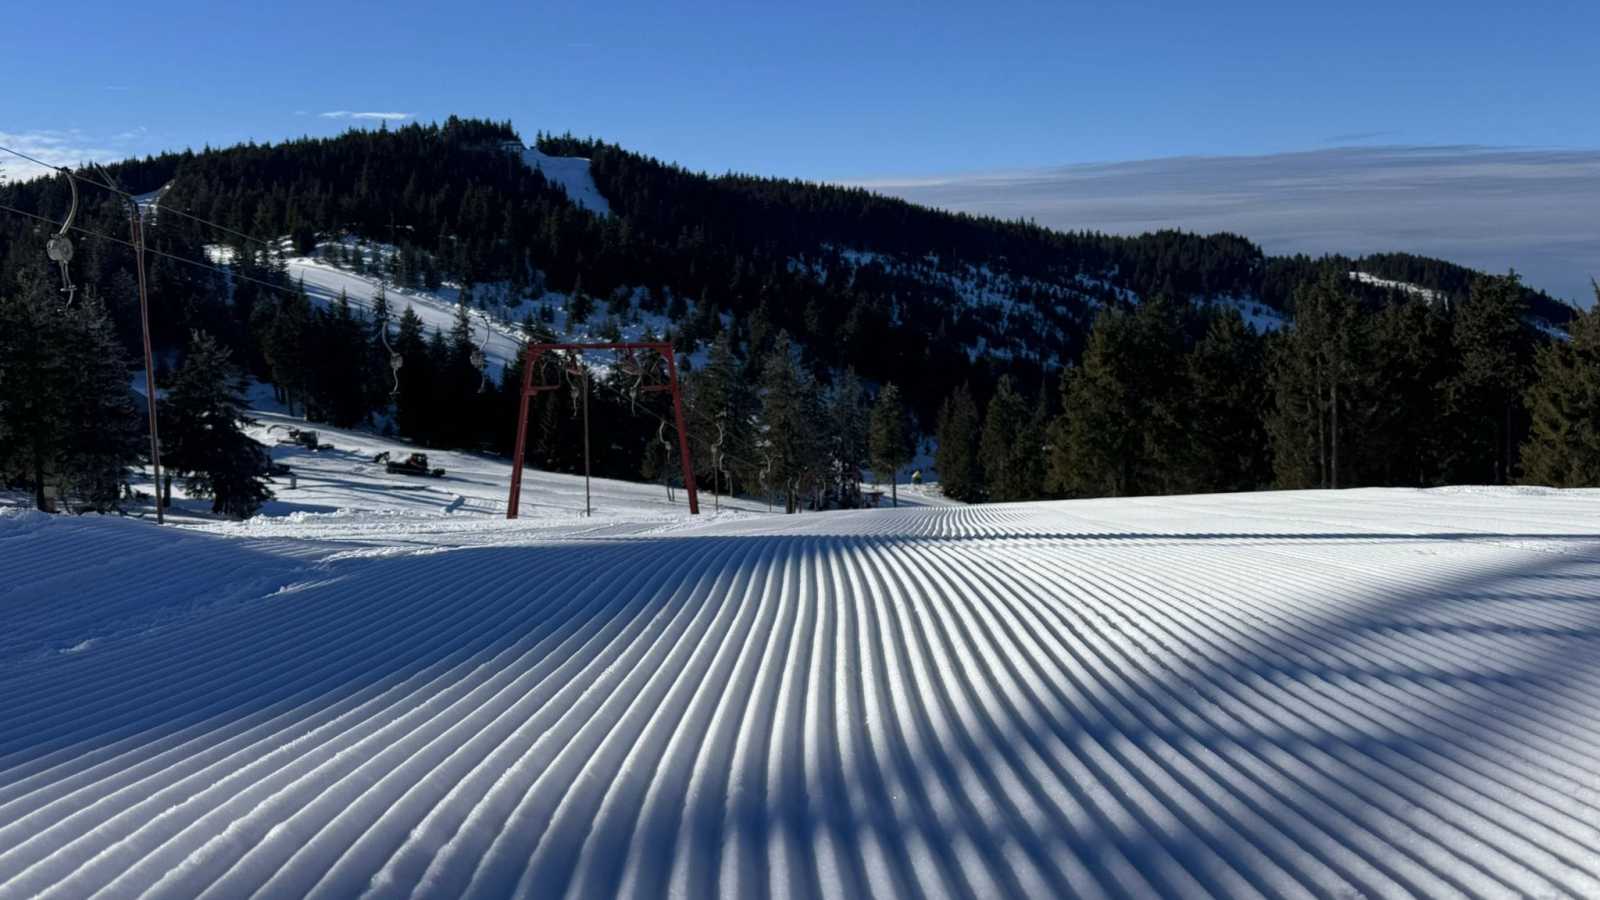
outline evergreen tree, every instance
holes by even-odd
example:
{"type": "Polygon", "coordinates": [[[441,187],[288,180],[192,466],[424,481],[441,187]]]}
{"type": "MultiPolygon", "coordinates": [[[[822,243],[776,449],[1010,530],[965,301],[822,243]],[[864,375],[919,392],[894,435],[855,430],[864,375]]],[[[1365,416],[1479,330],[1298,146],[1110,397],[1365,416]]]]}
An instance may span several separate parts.
{"type": "MultiPolygon", "coordinates": [[[[831,479],[834,498],[840,507],[857,507],[861,501],[860,479],[862,468],[870,464],[870,442],[872,409],[868,406],[865,389],[853,369],[838,375],[826,395],[825,406],[832,463],[831,479]]],[[[721,344],[727,337],[719,334],[717,341],[721,344]]]]}
{"type": "Polygon", "coordinates": [[[1450,450],[1440,386],[1448,384],[1456,371],[1450,323],[1443,303],[1408,296],[1383,308],[1369,318],[1371,384],[1363,422],[1366,434],[1357,468],[1363,484],[1425,486],[1442,483],[1442,459],[1450,450]]]}
{"type": "Polygon", "coordinates": [[[104,309],[91,293],[73,307],[64,307],[45,282],[29,278],[14,296],[0,296],[0,481],[30,485],[37,509],[48,507],[47,488],[53,487],[68,509],[104,511],[115,507],[129,470],[141,454],[140,416],[129,390],[129,370],[104,309]]]}
{"type": "Polygon", "coordinates": [[[982,498],[984,488],[981,461],[979,455],[980,426],[978,410],[969,387],[963,384],[955,389],[942,405],[938,418],[937,431],[938,445],[935,456],[935,464],[944,495],[965,502],[975,502],[982,498]]]}
{"type": "Polygon", "coordinates": [[[384,286],[380,284],[373,300],[370,332],[365,338],[367,363],[360,382],[366,388],[367,406],[369,410],[386,411],[393,401],[392,393],[396,390],[395,378],[398,373],[393,372],[389,347],[393,345],[393,330],[394,320],[384,286]]]}
{"type": "Polygon", "coordinates": [[[1446,389],[1448,410],[1456,429],[1458,453],[1452,461],[1450,480],[1459,482],[1486,481],[1500,485],[1515,479],[1516,450],[1527,430],[1527,414],[1522,402],[1533,377],[1533,334],[1524,320],[1527,305],[1517,274],[1500,277],[1484,277],[1473,284],[1468,299],[1457,308],[1453,338],[1460,370],[1446,389]]]}
{"type": "Polygon", "coordinates": [[[1230,308],[1211,318],[1207,331],[1187,358],[1187,419],[1189,479],[1190,489],[1198,491],[1248,491],[1262,486],[1270,475],[1266,432],[1263,425],[1263,399],[1266,389],[1265,345],[1261,337],[1245,323],[1238,311],[1230,308]]]}
{"type": "Polygon", "coordinates": [[[1371,363],[1366,357],[1367,329],[1343,273],[1329,269],[1319,280],[1296,291],[1294,326],[1280,334],[1271,352],[1269,387],[1274,401],[1267,419],[1276,484],[1283,488],[1337,487],[1350,482],[1344,464],[1363,435],[1360,419],[1371,363]]]}
{"type": "Polygon", "coordinates": [[[747,379],[743,377],[742,366],[728,337],[725,333],[712,343],[705,366],[687,377],[685,387],[693,414],[688,421],[696,463],[705,466],[705,472],[718,480],[713,471],[716,461],[714,447],[721,435],[720,452],[723,470],[735,483],[754,484],[760,477],[755,429],[761,401],[747,379]]]}
{"type": "Polygon", "coordinates": [[[48,508],[47,485],[59,483],[62,456],[68,439],[69,422],[66,407],[70,367],[77,363],[58,352],[60,320],[59,302],[40,281],[30,281],[12,296],[0,295],[0,439],[0,482],[28,484],[33,488],[35,507],[41,510],[48,508]]]}
{"type": "Polygon", "coordinates": [[[1600,284],[1595,285],[1596,305],[1579,313],[1569,326],[1570,341],[1555,340],[1537,349],[1535,367],[1536,377],[1526,396],[1531,415],[1529,438],[1521,445],[1521,458],[1526,482],[1561,487],[1600,487],[1600,284]]]}
{"type": "Polygon", "coordinates": [[[1039,456],[1040,449],[1037,444],[1030,446],[1031,419],[1024,400],[1016,391],[1011,376],[1002,376],[990,401],[985,418],[980,448],[988,499],[1004,502],[1034,499],[1039,494],[1039,485],[1031,483],[1031,461],[1039,456]]]}
{"type": "Polygon", "coordinates": [[[819,458],[821,449],[819,435],[822,426],[816,387],[813,377],[799,362],[797,353],[787,333],[779,334],[764,364],[761,384],[763,404],[761,418],[763,451],[765,458],[764,474],[767,489],[779,489],[785,495],[785,513],[797,513],[810,481],[820,474],[819,458]]]}
{"type": "Polygon", "coordinates": [[[308,365],[307,340],[312,318],[309,300],[302,288],[279,297],[275,314],[263,349],[275,390],[292,415],[297,403],[303,401],[307,382],[308,365]]]}
{"type": "Polygon", "coordinates": [[[307,417],[314,421],[325,421],[339,427],[349,428],[359,424],[366,418],[371,390],[367,382],[371,358],[368,352],[366,328],[352,309],[343,290],[329,309],[316,312],[313,318],[314,327],[307,336],[308,351],[305,356],[305,400],[307,417]]]}
{"type": "Polygon", "coordinates": [[[194,496],[213,499],[212,512],[236,518],[251,517],[272,494],[263,481],[271,460],[265,448],[242,430],[255,422],[246,417],[242,375],[233,368],[229,352],[205,332],[195,331],[187,355],[168,386],[162,412],[164,462],[175,475],[183,476],[186,489],[194,496]]]}
{"type": "Polygon", "coordinates": [[[897,386],[890,382],[880,390],[872,408],[870,428],[870,454],[875,475],[881,479],[885,477],[890,481],[893,505],[898,506],[897,486],[899,469],[910,462],[914,453],[913,439],[906,411],[897,386]]]}
{"type": "Polygon", "coordinates": [[[1115,309],[1104,309],[1095,321],[1081,364],[1063,378],[1063,412],[1052,430],[1051,483],[1059,490],[1083,496],[1126,496],[1180,489],[1184,441],[1175,407],[1180,403],[1182,384],[1181,336],[1172,307],[1157,297],[1131,313],[1115,309]]]}
{"type": "Polygon", "coordinates": [[[61,351],[66,359],[75,361],[67,370],[65,413],[68,425],[62,462],[64,498],[77,510],[107,511],[116,508],[131,465],[147,454],[146,425],[129,387],[131,373],[108,316],[92,293],[67,313],[61,351]]]}
{"type": "Polygon", "coordinates": [[[580,286],[574,288],[569,302],[566,328],[569,333],[576,333],[583,324],[587,322],[594,310],[594,301],[589,295],[583,292],[580,286]]]}
{"type": "Polygon", "coordinates": [[[401,435],[424,441],[433,431],[432,391],[430,383],[431,370],[423,324],[420,317],[408,306],[400,317],[392,345],[401,358],[398,395],[395,400],[397,427],[401,435]]]}

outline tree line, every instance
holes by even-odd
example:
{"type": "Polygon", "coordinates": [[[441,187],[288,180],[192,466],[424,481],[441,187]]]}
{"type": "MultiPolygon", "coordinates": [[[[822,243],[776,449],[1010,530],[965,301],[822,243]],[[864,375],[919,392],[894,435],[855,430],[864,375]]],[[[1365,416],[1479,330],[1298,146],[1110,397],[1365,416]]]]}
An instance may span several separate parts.
{"type": "MultiPolygon", "coordinates": [[[[932,421],[944,397],[964,382],[986,397],[1003,374],[1027,386],[1082,355],[1096,309],[1135,297],[1167,296],[1178,302],[1221,297],[1244,298],[1292,315],[1295,291],[1325,268],[1356,269],[1438,291],[1455,303],[1464,299],[1471,271],[1440,261],[1389,253],[1358,260],[1268,256],[1244,237],[1164,231],[1138,236],[1053,231],[1031,223],[941,212],[861,190],[785,179],[696,173],[601,141],[543,134],[534,141],[546,153],[584,156],[614,215],[598,216],[581,209],[514,152],[521,139],[508,123],[452,117],[443,122],[163,155],[106,167],[113,178],[134,194],[161,191],[159,208],[196,214],[224,226],[225,232],[158,210],[148,231],[155,250],[198,261],[219,250],[235,257],[251,243],[240,235],[287,242],[303,255],[331,236],[352,235],[396,247],[393,281],[399,285],[434,289],[444,282],[503,285],[512,301],[554,291],[600,305],[642,287],[675,307],[666,310],[686,350],[710,344],[717,316],[738,321],[749,353],[764,357],[782,330],[824,369],[852,369],[872,383],[896,382],[919,421],[932,421]],[[944,273],[979,272],[1008,278],[1009,301],[1026,313],[1007,314],[926,275],[928,268],[944,273]],[[1029,352],[1005,357],[975,351],[1019,342],[1029,352]]],[[[229,291],[212,274],[159,256],[151,261],[152,330],[157,349],[182,350],[193,327],[205,328],[241,359],[252,352],[249,326],[222,303],[229,291]]],[[[74,268],[101,293],[126,348],[138,347],[127,249],[85,236],[74,268]]],[[[0,185],[0,201],[28,212],[59,218],[70,202],[64,178],[0,185]]],[[[0,267],[15,272],[40,252],[36,222],[0,214],[0,267]]],[[[85,184],[79,224],[100,234],[125,235],[127,212],[122,200],[85,184]]],[[[1531,313],[1560,326],[1571,312],[1550,297],[1523,288],[1531,313]]],[[[1358,285],[1354,289],[1376,297],[1383,288],[1358,285]]]]}
{"type": "MultiPolygon", "coordinates": [[[[539,134],[545,153],[583,155],[616,215],[599,217],[577,208],[505,146],[518,138],[507,123],[452,119],[444,123],[132,160],[107,168],[122,186],[141,193],[165,187],[161,207],[204,214],[232,231],[221,231],[157,209],[150,227],[151,329],[163,381],[182,369],[201,331],[242,372],[274,386],[278,399],[314,421],[375,427],[432,446],[506,452],[511,445],[520,362],[488,382],[472,364],[471,286],[496,281],[527,335],[548,334],[554,323],[543,292],[564,292],[569,320],[602,314],[601,334],[639,313],[664,315],[680,353],[704,352],[709,363],[686,375],[699,480],[780,495],[788,507],[855,503],[861,489],[852,473],[887,468],[872,452],[872,404],[888,393],[911,434],[937,434],[946,491],[971,500],[1303,486],[1508,481],[1546,471],[1525,461],[1529,440],[1571,440],[1572,427],[1539,424],[1528,392],[1547,356],[1583,371],[1538,330],[1539,322],[1581,328],[1581,315],[1512,279],[1482,280],[1458,265],[1400,254],[1345,258],[1269,257],[1240,237],[1163,232],[1137,237],[1055,232],[1030,224],[942,213],[862,191],[781,179],[696,174],[602,142],[539,134]],[[415,316],[312,301],[282,270],[283,253],[330,253],[330,261],[410,289],[438,289],[448,278],[468,295],[454,328],[429,332],[415,316]],[[1038,279],[1014,288],[1013,302],[1043,317],[1031,358],[981,352],[1016,326],[892,260],[945,270],[962,265],[1038,279]],[[1265,338],[1206,301],[1249,297],[1295,323],[1265,338]],[[1356,270],[1428,288],[1432,299],[1347,278],[1356,270]],[[352,235],[393,247],[381,260],[328,240],[352,235]],[[226,275],[174,260],[228,259],[226,275]],[[390,371],[391,346],[403,362],[397,389],[390,371]],[[259,244],[242,233],[287,239],[259,244]]],[[[137,296],[130,253],[115,243],[82,236],[72,265],[83,299],[66,317],[98,314],[77,324],[40,325],[57,277],[43,259],[41,225],[0,214],[0,295],[37,333],[82,334],[66,354],[109,340],[127,361],[138,348],[137,296]]],[[[658,395],[639,402],[610,370],[597,374],[592,406],[597,473],[671,479],[658,395]]],[[[579,470],[576,400],[567,390],[540,395],[533,458],[552,470],[579,470]]],[[[69,201],[64,178],[0,185],[0,201],[42,215],[59,215],[69,201]]],[[[127,224],[122,200],[85,186],[78,222],[89,231],[116,236],[127,224]]],[[[14,484],[41,482],[39,460],[29,469],[8,437],[6,477],[14,484]]],[[[41,459],[84,454],[62,438],[41,459]]]]}
{"type": "Polygon", "coordinates": [[[1459,305],[1406,295],[1376,306],[1363,302],[1344,276],[1331,271],[1296,290],[1294,321],[1276,333],[1258,334],[1234,309],[1208,310],[1161,300],[1099,312],[1080,362],[1065,372],[1054,395],[1041,387],[1031,408],[1015,381],[1003,376],[983,410],[965,385],[945,399],[937,421],[939,475],[948,496],[971,501],[1340,487],[1531,483],[1567,487],[1600,485],[1600,355],[1600,286],[1595,307],[1575,313],[1569,336],[1550,337],[1531,323],[1525,293],[1515,275],[1478,278],[1459,305]]]}
{"type": "MultiPolygon", "coordinates": [[[[133,468],[149,463],[149,434],[145,400],[132,389],[134,372],[103,301],[92,294],[70,305],[40,278],[0,293],[0,487],[28,489],[38,509],[57,508],[72,512],[111,512],[133,499],[133,468]]],[[[245,433],[248,419],[242,371],[232,364],[231,352],[206,331],[196,329],[178,364],[162,373],[157,391],[164,484],[150,486],[150,499],[160,496],[170,505],[173,480],[179,480],[192,497],[211,499],[213,512],[238,519],[252,515],[273,495],[268,487],[269,457],[265,448],[245,433]]]]}

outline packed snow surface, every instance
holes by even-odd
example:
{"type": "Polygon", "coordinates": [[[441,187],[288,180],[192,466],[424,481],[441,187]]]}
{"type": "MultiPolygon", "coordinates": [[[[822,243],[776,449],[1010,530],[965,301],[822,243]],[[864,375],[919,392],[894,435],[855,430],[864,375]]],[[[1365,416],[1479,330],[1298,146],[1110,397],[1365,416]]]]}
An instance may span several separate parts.
{"type": "Polygon", "coordinates": [[[119,519],[0,511],[0,897],[668,896],[1600,896],[1600,494],[1467,489],[1273,493],[688,520],[681,515],[595,533],[503,522],[491,510],[457,515],[469,540],[384,531],[381,508],[188,530],[119,519]]]}

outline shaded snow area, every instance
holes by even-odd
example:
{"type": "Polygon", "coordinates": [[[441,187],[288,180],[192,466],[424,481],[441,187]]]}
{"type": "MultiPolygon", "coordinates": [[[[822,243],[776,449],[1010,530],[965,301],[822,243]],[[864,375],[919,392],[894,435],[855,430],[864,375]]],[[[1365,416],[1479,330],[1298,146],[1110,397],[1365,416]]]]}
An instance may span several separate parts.
{"type": "Polygon", "coordinates": [[[547,181],[562,189],[573,203],[582,208],[599,215],[610,215],[609,204],[597,188],[590,171],[590,161],[586,158],[549,156],[533,147],[521,148],[521,157],[529,167],[540,172],[547,181]]]}
{"type": "Polygon", "coordinates": [[[1279,330],[1291,324],[1291,319],[1281,312],[1257,301],[1248,298],[1220,297],[1200,302],[1216,310],[1229,309],[1237,310],[1246,325],[1256,332],[1262,334],[1279,330]]]}
{"type": "MultiPolygon", "coordinates": [[[[788,270],[807,274],[820,283],[843,278],[853,284],[865,276],[877,280],[887,276],[922,285],[953,302],[955,315],[981,332],[967,348],[968,358],[1029,359],[1054,367],[1062,364],[1058,353],[1043,348],[1048,336],[1058,340],[1061,334],[1083,328],[1106,299],[1136,301],[1134,293],[1086,275],[1062,273],[1057,280],[1043,280],[958,260],[942,260],[936,253],[912,259],[826,244],[813,258],[790,258],[788,270]]],[[[924,324],[911,321],[913,315],[896,304],[888,311],[892,325],[924,324]]]]}
{"type": "Polygon", "coordinates": [[[0,514],[0,897],[678,896],[683,897],[1600,896],[1600,494],[1466,489],[1275,493],[891,510],[692,522],[680,517],[634,533],[520,532],[486,513],[476,517],[485,542],[317,530],[315,516],[199,531],[118,518],[0,514]]]}

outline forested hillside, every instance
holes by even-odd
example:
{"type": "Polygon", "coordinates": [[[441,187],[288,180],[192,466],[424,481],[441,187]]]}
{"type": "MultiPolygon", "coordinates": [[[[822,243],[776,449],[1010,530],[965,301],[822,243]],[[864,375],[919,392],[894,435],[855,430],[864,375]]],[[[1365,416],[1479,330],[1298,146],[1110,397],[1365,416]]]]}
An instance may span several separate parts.
{"type": "MultiPolygon", "coordinates": [[[[164,379],[205,339],[316,420],[381,427],[430,443],[504,451],[511,442],[513,365],[488,385],[473,365],[473,315],[521,325],[523,334],[610,333],[657,326],[693,359],[691,429],[709,480],[710,445],[719,444],[735,486],[784,492],[792,505],[856,502],[855,474],[870,464],[869,406],[896,385],[874,422],[901,418],[910,434],[940,438],[940,472],[950,493],[970,500],[1292,486],[1516,480],[1534,417],[1524,394],[1574,311],[1541,293],[1440,261],[1393,253],[1358,259],[1269,258],[1244,237],[1169,231],[1135,237],[1068,232],[926,209],[856,189],[753,176],[697,174],[599,141],[537,135],[544,155],[583,158],[610,214],[585,210],[525,157],[510,123],[450,119],[447,123],[168,155],[82,172],[73,277],[79,301],[63,308],[58,274],[42,253],[45,234],[71,204],[64,176],[0,187],[0,292],[12,342],[68,355],[66,323],[132,353],[138,346],[137,300],[122,197],[84,182],[106,177],[147,203],[152,334],[164,379]],[[287,256],[316,259],[402,291],[448,292],[462,302],[454,329],[429,330],[416,316],[312,300],[284,267],[287,256]],[[393,396],[388,344],[404,359],[393,396]]],[[[74,390],[17,376],[20,348],[0,358],[0,476],[14,484],[69,480],[70,422],[46,428],[45,394],[74,390]]],[[[660,472],[661,421],[639,410],[620,373],[604,369],[596,399],[598,472],[627,476],[660,472]]],[[[573,397],[557,391],[536,424],[535,457],[553,469],[577,466],[573,397]]],[[[100,379],[126,382],[126,359],[116,359],[100,379]]],[[[104,451],[125,465],[126,449],[104,451]]]]}

